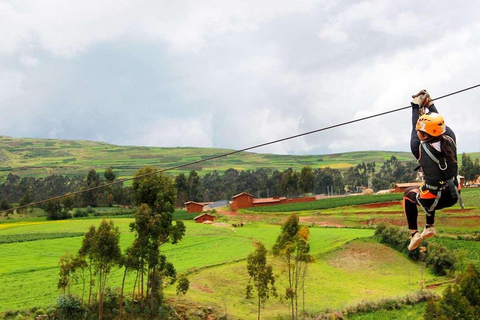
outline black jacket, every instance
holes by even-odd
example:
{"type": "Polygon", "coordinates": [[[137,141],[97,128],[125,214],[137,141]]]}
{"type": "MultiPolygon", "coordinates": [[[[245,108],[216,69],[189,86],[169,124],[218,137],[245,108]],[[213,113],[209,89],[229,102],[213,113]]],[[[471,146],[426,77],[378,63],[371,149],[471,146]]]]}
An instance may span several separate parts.
{"type": "MultiPolygon", "coordinates": [[[[454,132],[447,125],[444,135],[446,136],[448,143],[450,143],[455,156],[455,161],[447,161],[442,153],[438,151],[428,143],[424,143],[424,146],[422,147],[416,131],[416,124],[419,117],[419,108],[415,106],[412,109],[412,121],[411,146],[411,150],[422,168],[424,174],[424,178],[427,184],[431,186],[438,186],[443,184],[446,180],[457,176],[458,172],[458,168],[456,152],[456,138],[454,132]],[[442,170],[436,162],[430,158],[423,148],[427,148],[440,162],[441,166],[446,170],[442,170]]],[[[430,108],[430,112],[439,113],[433,104],[430,108]]],[[[442,143],[446,143],[443,140],[442,143]]]]}

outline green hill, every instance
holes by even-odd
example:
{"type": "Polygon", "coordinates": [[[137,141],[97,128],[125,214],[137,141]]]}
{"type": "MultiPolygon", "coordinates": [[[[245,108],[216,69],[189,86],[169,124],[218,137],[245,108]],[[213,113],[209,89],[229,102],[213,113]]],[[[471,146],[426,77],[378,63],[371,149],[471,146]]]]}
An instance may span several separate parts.
{"type": "MultiPolygon", "coordinates": [[[[0,177],[5,177],[9,172],[23,177],[27,176],[38,177],[54,174],[58,174],[70,176],[85,175],[92,167],[101,172],[107,167],[111,167],[117,174],[119,178],[131,177],[137,169],[148,164],[159,168],[167,168],[199,160],[233,151],[228,149],[181,147],[170,148],[127,146],[120,146],[100,142],[88,141],[18,138],[0,136],[0,177]]],[[[229,168],[234,168],[238,170],[252,170],[260,168],[266,168],[284,170],[291,167],[296,171],[307,165],[314,168],[323,167],[330,167],[340,169],[345,169],[363,162],[375,162],[380,164],[394,155],[402,161],[412,161],[412,155],[406,152],[367,151],[338,154],[322,155],[280,155],[245,152],[171,171],[175,174],[196,170],[201,176],[216,169],[221,173],[229,168]]]]}
{"type": "MultiPolygon", "coordinates": [[[[233,151],[229,149],[185,147],[171,147],[167,148],[155,147],[121,146],[101,142],[87,141],[22,138],[16,138],[0,136],[0,179],[10,173],[22,176],[40,177],[55,174],[71,176],[85,175],[92,167],[101,172],[108,167],[112,168],[116,173],[118,178],[125,178],[132,177],[135,171],[144,166],[149,165],[159,168],[168,168],[192,162],[233,151]]],[[[412,154],[408,152],[376,151],[361,151],[326,155],[281,155],[246,152],[170,171],[174,174],[196,170],[202,176],[209,172],[216,170],[222,172],[230,168],[234,168],[238,170],[254,170],[260,168],[278,169],[282,171],[290,167],[298,171],[305,166],[309,166],[313,168],[328,167],[344,170],[363,162],[375,162],[380,165],[394,155],[402,162],[414,161],[412,154]]],[[[480,157],[480,153],[471,153],[472,160],[480,157]]]]}

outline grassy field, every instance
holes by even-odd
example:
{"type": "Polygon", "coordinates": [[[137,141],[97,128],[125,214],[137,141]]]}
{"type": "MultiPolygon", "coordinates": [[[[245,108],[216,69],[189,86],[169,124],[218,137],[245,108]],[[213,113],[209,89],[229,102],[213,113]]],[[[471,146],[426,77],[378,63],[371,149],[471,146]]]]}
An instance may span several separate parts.
{"type": "MultiPolygon", "coordinates": [[[[373,240],[374,225],[382,221],[391,224],[405,226],[406,222],[399,201],[336,206],[320,210],[308,210],[297,208],[301,223],[310,227],[310,239],[311,251],[317,261],[309,267],[306,298],[307,313],[317,315],[327,309],[341,310],[366,300],[373,301],[388,298],[403,297],[418,290],[421,277],[421,267],[396,251],[373,240]]],[[[283,212],[245,212],[234,215],[219,216],[217,225],[194,224],[190,219],[186,220],[187,234],[178,245],[166,245],[161,249],[173,263],[179,273],[187,273],[191,282],[189,293],[183,298],[176,297],[174,285],[166,288],[166,296],[174,305],[195,307],[200,306],[211,307],[219,314],[226,314],[235,319],[255,319],[255,303],[244,298],[247,279],[246,258],[253,250],[254,241],[262,241],[270,250],[280,231],[280,224],[290,213],[283,212]],[[231,222],[244,221],[244,228],[231,228],[231,222]]],[[[76,253],[80,247],[83,233],[92,225],[98,225],[101,217],[93,217],[60,221],[46,221],[38,218],[0,221],[0,313],[9,310],[23,310],[35,307],[47,307],[55,304],[55,299],[61,293],[57,289],[59,257],[66,253],[76,253]]],[[[471,261],[480,262],[480,247],[477,242],[461,240],[457,237],[472,235],[479,231],[480,213],[480,189],[464,189],[463,194],[469,210],[461,211],[455,208],[438,212],[437,224],[438,236],[429,241],[438,241],[450,248],[463,250],[471,261]]],[[[362,315],[356,315],[353,319],[419,319],[423,310],[420,305],[395,311],[385,311],[362,315]]],[[[112,218],[121,231],[121,245],[123,250],[133,242],[133,236],[129,231],[129,223],[134,220],[127,215],[112,218]]],[[[288,314],[288,304],[277,299],[270,299],[263,312],[266,320],[288,314]]],[[[274,266],[278,290],[282,292],[285,287],[285,274],[279,261],[269,255],[269,260],[274,266]]],[[[116,269],[110,280],[110,286],[119,287],[121,280],[121,271],[116,269]]],[[[447,279],[436,277],[427,271],[425,278],[427,284],[442,283],[447,279]]],[[[176,218],[189,218],[185,212],[177,211],[176,218]]],[[[131,275],[127,280],[127,289],[131,290],[133,279],[131,275]]],[[[75,285],[72,290],[78,294],[82,291],[80,285],[75,285]]],[[[437,287],[437,292],[441,293],[442,287],[437,287]]]]}
{"type": "MultiPolygon", "coordinates": [[[[311,228],[311,247],[317,261],[310,269],[309,275],[308,304],[312,314],[328,307],[341,307],[361,301],[366,295],[372,299],[399,295],[416,290],[419,273],[419,268],[394,251],[382,245],[369,241],[357,241],[373,234],[373,230],[356,229],[311,228]],[[409,265],[409,272],[405,271],[404,265],[409,265]],[[386,254],[392,259],[383,259],[386,254]]],[[[261,241],[271,248],[280,230],[279,226],[260,223],[248,223],[242,228],[202,225],[187,221],[187,236],[177,245],[165,245],[162,250],[174,264],[179,273],[186,272],[190,274],[191,288],[185,300],[210,305],[218,310],[226,307],[235,318],[248,319],[255,314],[254,305],[243,297],[245,282],[247,276],[244,258],[253,250],[253,241],[261,241]]],[[[36,306],[48,306],[53,304],[59,293],[56,289],[59,257],[67,252],[76,253],[81,243],[81,236],[52,239],[40,239],[23,242],[0,244],[0,311],[26,309],[36,306]]],[[[36,238],[40,235],[65,234],[86,230],[91,224],[98,225],[99,219],[81,219],[83,220],[20,222],[1,224],[1,236],[28,235],[36,238]]],[[[122,232],[121,243],[123,250],[132,243],[133,237],[128,231],[129,219],[113,219],[122,232]]],[[[286,304],[274,300],[266,311],[281,314],[288,312],[286,304]]],[[[121,274],[118,270],[112,276],[110,286],[119,286],[121,274]]],[[[284,286],[284,277],[278,272],[279,290],[284,286]]],[[[167,295],[175,300],[173,287],[167,289],[167,295]]],[[[79,286],[75,286],[73,290],[79,293],[79,286]]],[[[130,277],[127,288],[133,285],[130,277]]],[[[436,281],[429,274],[429,281],[436,281]]]]}
{"type": "MultiPolygon", "coordinates": [[[[58,174],[70,176],[85,175],[92,167],[101,172],[110,167],[116,172],[118,178],[132,177],[135,171],[144,166],[149,165],[159,168],[167,168],[203,159],[233,151],[226,149],[200,148],[170,148],[119,146],[100,142],[86,141],[60,140],[15,138],[0,136],[0,178],[12,173],[22,176],[28,176],[39,177],[51,174],[58,174]]],[[[298,171],[303,167],[308,165],[314,168],[327,167],[345,169],[363,162],[374,162],[381,164],[393,155],[403,162],[412,161],[413,157],[407,152],[368,151],[326,155],[281,155],[254,153],[240,153],[236,155],[201,163],[177,170],[169,171],[173,174],[195,170],[202,176],[209,172],[216,170],[222,172],[229,168],[234,168],[238,170],[252,170],[260,168],[269,168],[273,170],[284,170],[290,167],[298,171]]]]}

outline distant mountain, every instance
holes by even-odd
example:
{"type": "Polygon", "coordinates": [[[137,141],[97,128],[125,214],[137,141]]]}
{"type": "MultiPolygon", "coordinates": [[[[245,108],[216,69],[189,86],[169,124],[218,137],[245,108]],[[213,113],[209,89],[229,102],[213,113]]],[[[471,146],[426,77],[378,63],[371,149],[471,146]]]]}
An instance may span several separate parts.
{"type": "MultiPolygon", "coordinates": [[[[119,146],[100,142],[88,141],[18,138],[0,136],[0,178],[4,177],[9,173],[13,173],[22,177],[27,176],[39,177],[54,174],[58,174],[70,176],[84,175],[93,167],[101,175],[108,166],[117,174],[117,178],[131,177],[141,167],[148,165],[160,168],[168,168],[188,163],[233,151],[226,149],[184,147],[169,148],[126,146],[119,146]]],[[[195,170],[201,175],[216,170],[223,172],[231,167],[240,170],[254,170],[260,168],[266,168],[284,170],[290,167],[298,171],[305,166],[309,166],[313,168],[328,167],[344,170],[363,162],[376,162],[377,166],[381,166],[385,160],[394,155],[401,161],[414,161],[413,156],[407,152],[373,151],[363,151],[339,154],[321,155],[284,155],[266,154],[245,152],[222,158],[197,164],[187,167],[170,171],[173,174],[195,170]]]]}

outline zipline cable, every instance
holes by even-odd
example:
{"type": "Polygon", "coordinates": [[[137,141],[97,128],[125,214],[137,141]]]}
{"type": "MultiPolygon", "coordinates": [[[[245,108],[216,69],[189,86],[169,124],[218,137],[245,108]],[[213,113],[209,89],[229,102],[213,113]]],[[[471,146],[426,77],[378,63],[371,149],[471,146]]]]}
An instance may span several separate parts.
{"type": "MultiPolygon", "coordinates": [[[[34,202],[21,206],[1,211],[0,214],[17,210],[19,210],[51,201],[73,196],[79,194],[90,191],[96,190],[110,186],[137,179],[147,176],[177,169],[187,167],[192,165],[209,161],[229,156],[254,149],[281,142],[316,133],[328,130],[362,121],[381,116],[407,109],[411,108],[410,104],[409,106],[399,108],[364,117],[357,119],[348,121],[314,130],[291,136],[256,145],[242,149],[233,151],[218,155],[198,160],[184,164],[170,167],[153,172],[140,175],[115,181],[114,182],[98,186],[84,189],[63,195],[54,197],[47,199],[34,202]]],[[[473,86],[460,90],[432,99],[430,101],[435,101],[473,89],[480,87],[480,83],[473,86]]]]}

